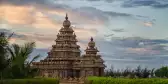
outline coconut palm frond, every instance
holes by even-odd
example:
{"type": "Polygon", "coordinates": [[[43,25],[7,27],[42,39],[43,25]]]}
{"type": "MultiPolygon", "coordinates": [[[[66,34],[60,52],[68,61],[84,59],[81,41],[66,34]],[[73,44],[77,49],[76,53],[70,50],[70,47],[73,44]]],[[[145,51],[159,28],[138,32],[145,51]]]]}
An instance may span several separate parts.
{"type": "Polygon", "coordinates": [[[10,37],[11,39],[14,34],[14,32],[8,36],[7,38],[9,41],[10,37]]]}
{"type": "Polygon", "coordinates": [[[29,63],[28,61],[27,66],[30,66],[32,63],[33,62],[37,60],[40,56],[41,55],[38,55],[34,57],[33,58],[29,63]]]}
{"type": "Polygon", "coordinates": [[[12,46],[7,48],[13,60],[14,58],[15,60],[15,56],[16,57],[19,55],[21,47],[20,49],[20,46],[17,44],[12,44],[12,46]]]}
{"type": "Polygon", "coordinates": [[[26,43],[21,49],[22,56],[26,59],[29,58],[30,54],[32,53],[35,46],[35,42],[29,42],[31,43],[26,43]]]}

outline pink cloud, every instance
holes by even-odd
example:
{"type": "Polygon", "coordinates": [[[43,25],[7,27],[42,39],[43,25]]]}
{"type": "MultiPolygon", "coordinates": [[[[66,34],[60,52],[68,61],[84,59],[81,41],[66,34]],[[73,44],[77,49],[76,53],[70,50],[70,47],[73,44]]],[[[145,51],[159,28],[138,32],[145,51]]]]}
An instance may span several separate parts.
{"type": "Polygon", "coordinates": [[[16,38],[10,38],[9,41],[10,44],[16,43],[16,38]]]}
{"type": "Polygon", "coordinates": [[[160,51],[149,49],[151,48],[127,48],[126,51],[128,53],[133,53],[141,55],[148,54],[159,54],[160,52],[160,51]]]}
{"type": "Polygon", "coordinates": [[[143,25],[147,27],[152,27],[153,25],[153,23],[151,22],[144,22],[143,25]]]}

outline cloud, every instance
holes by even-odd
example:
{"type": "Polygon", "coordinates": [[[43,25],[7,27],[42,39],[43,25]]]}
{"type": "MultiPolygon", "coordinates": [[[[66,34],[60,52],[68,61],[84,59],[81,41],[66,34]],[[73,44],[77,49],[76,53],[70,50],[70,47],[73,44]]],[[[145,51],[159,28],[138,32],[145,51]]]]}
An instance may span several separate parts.
{"type": "Polygon", "coordinates": [[[140,56],[147,55],[153,55],[160,54],[160,51],[158,50],[154,50],[146,48],[127,48],[126,51],[127,55],[129,53],[131,53],[135,55],[137,54],[138,55],[142,55],[140,56]]]}
{"type": "Polygon", "coordinates": [[[86,0],[89,1],[101,1],[99,0],[86,0]]]}
{"type": "Polygon", "coordinates": [[[8,4],[21,5],[26,5],[31,3],[44,4],[49,3],[45,0],[39,0],[41,1],[37,0],[1,0],[4,5],[4,3],[8,4]]]}
{"type": "Polygon", "coordinates": [[[26,38],[26,36],[25,35],[17,34],[19,33],[14,33],[13,31],[6,29],[0,29],[0,32],[3,32],[8,36],[12,34],[12,38],[26,38]]]}
{"type": "Polygon", "coordinates": [[[153,23],[151,22],[144,22],[143,25],[147,27],[152,27],[153,25],[153,23]]]}
{"type": "Polygon", "coordinates": [[[95,15],[103,17],[103,16],[106,17],[103,15],[108,15],[112,17],[123,16],[124,17],[128,17],[133,15],[126,13],[115,12],[109,11],[103,11],[99,9],[92,7],[81,7],[77,10],[82,11],[84,11],[89,14],[92,15],[90,14],[95,14],[95,15]]]}
{"type": "Polygon", "coordinates": [[[167,8],[168,6],[168,1],[164,0],[125,0],[122,5],[122,7],[133,7],[146,6],[150,6],[154,8],[167,8]]]}
{"type": "Polygon", "coordinates": [[[104,37],[111,37],[115,34],[107,34],[109,35],[104,35],[104,37]]]}
{"type": "Polygon", "coordinates": [[[150,6],[154,4],[158,4],[158,2],[154,0],[128,0],[124,1],[124,2],[123,6],[126,7],[130,7],[143,6],[150,6]]]}
{"type": "Polygon", "coordinates": [[[0,29],[0,32],[8,33],[12,31],[5,29],[0,29]]]}
{"type": "Polygon", "coordinates": [[[4,12],[0,13],[3,15],[1,16],[0,17],[5,20],[10,24],[24,25],[28,25],[36,28],[56,28],[60,26],[61,25],[55,22],[57,21],[54,21],[46,16],[46,15],[41,12],[40,11],[40,10],[33,8],[35,7],[30,8],[26,6],[19,6],[7,5],[3,5],[5,6],[0,6],[0,9],[4,12]],[[16,10],[14,11],[9,11],[11,10],[16,10]]]}
{"type": "Polygon", "coordinates": [[[87,39],[91,37],[95,37],[97,34],[99,32],[95,29],[90,29],[78,28],[74,28],[74,30],[78,37],[81,39],[84,38],[82,39],[87,39]],[[87,33],[87,34],[86,35],[86,33],[87,33]]]}
{"type": "Polygon", "coordinates": [[[53,1],[49,0],[1,0],[1,3],[4,4],[8,4],[18,6],[18,5],[23,6],[29,6],[29,5],[38,7],[49,8],[63,8],[68,7],[66,5],[62,6],[61,4],[55,5],[54,5],[53,1]]]}
{"type": "MultiPolygon", "coordinates": [[[[139,57],[146,56],[144,57],[151,56],[160,56],[167,55],[168,50],[166,49],[168,44],[168,40],[160,39],[150,39],[138,37],[128,37],[124,39],[119,37],[116,39],[117,38],[110,40],[112,41],[106,41],[105,39],[103,40],[104,39],[99,39],[95,40],[96,44],[96,48],[97,46],[100,52],[101,52],[100,54],[104,53],[106,55],[102,57],[106,57],[104,58],[108,57],[117,59],[122,59],[122,58],[124,59],[128,57],[132,59],[136,57],[133,56],[139,57]]],[[[151,57],[150,59],[152,59],[151,57]]]]}
{"type": "MultiPolygon", "coordinates": [[[[0,7],[0,18],[7,21],[8,22],[12,24],[30,25],[32,25],[31,24],[36,27],[38,26],[40,27],[44,26],[45,27],[47,26],[49,28],[58,27],[55,20],[52,19],[47,16],[50,14],[54,14],[58,16],[65,16],[66,11],[67,11],[71,10],[66,8],[70,8],[69,6],[61,4],[58,4],[50,1],[42,0],[11,0],[3,0],[0,7]],[[16,10],[14,11],[9,11],[11,10],[16,10]]],[[[54,18],[53,16],[52,18],[54,18]]]]}
{"type": "Polygon", "coordinates": [[[67,12],[70,19],[74,24],[79,26],[80,25],[82,26],[88,24],[94,28],[100,27],[100,26],[105,24],[109,21],[109,17],[132,17],[132,15],[131,14],[115,12],[110,12],[97,9],[93,7],[86,7],[76,8],[72,8],[67,5],[56,3],[50,1],[38,0],[29,0],[31,1],[24,0],[20,2],[19,2],[16,0],[13,1],[11,0],[8,1],[3,1],[6,2],[6,3],[0,6],[0,10],[3,11],[1,18],[5,20],[10,24],[16,24],[25,25],[29,25],[32,29],[33,27],[38,28],[57,28],[61,27],[63,18],[64,17],[66,12],[67,12]],[[12,10],[16,10],[14,11],[9,11],[9,9],[12,10]],[[15,3],[18,3],[16,6],[15,3]]]}
{"type": "Polygon", "coordinates": [[[11,38],[9,39],[9,42],[10,44],[17,43],[18,42],[18,40],[28,40],[26,39],[28,37],[24,35],[16,33],[12,31],[7,29],[2,29],[0,28],[0,33],[3,32],[6,34],[6,36],[11,36],[11,38]],[[11,36],[12,35],[12,36],[11,36]]]}
{"type": "Polygon", "coordinates": [[[30,12],[32,8],[20,6],[16,6],[6,5],[1,5],[0,8],[2,17],[1,15],[0,18],[1,18],[7,21],[12,24],[23,24],[30,23],[33,19],[31,16],[31,12],[30,12]],[[16,10],[14,11],[9,11],[11,10],[16,10]]]}
{"type": "Polygon", "coordinates": [[[112,39],[115,38],[114,36],[111,40],[112,44],[114,42],[115,45],[121,45],[127,47],[140,47],[139,44],[141,42],[143,42],[145,46],[146,45],[154,45],[163,44],[167,44],[168,42],[168,40],[162,39],[148,39],[140,37],[127,37],[123,38],[119,37],[116,39],[112,39]]]}
{"type": "MultiPolygon", "coordinates": [[[[8,22],[8,24],[21,25],[28,25],[37,28],[57,28],[61,27],[63,19],[65,16],[66,10],[64,9],[55,9],[57,8],[52,9],[52,8],[45,10],[41,8],[36,8],[36,6],[26,5],[15,5],[7,4],[9,5],[4,4],[0,6],[0,14],[1,14],[0,18],[8,22]],[[14,11],[9,11],[11,10],[16,10],[14,11]]],[[[69,16],[72,23],[81,24],[87,24],[89,23],[91,25],[98,24],[100,25],[104,23],[104,20],[100,19],[101,17],[98,19],[89,19],[92,17],[88,17],[86,12],[81,18],[81,14],[78,10],[77,13],[74,8],[74,10],[70,9],[66,9],[68,10],[68,16],[69,16]],[[79,19],[80,16],[80,21],[79,19]]]]}
{"type": "Polygon", "coordinates": [[[168,8],[168,3],[166,4],[161,4],[153,5],[154,8],[168,8]]]}
{"type": "Polygon", "coordinates": [[[164,54],[164,55],[168,54],[166,49],[164,48],[167,47],[168,41],[168,40],[160,39],[148,39],[137,37],[130,37],[123,39],[121,38],[117,39],[113,39],[111,40],[111,44],[120,48],[122,48],[122,51],[123,49],[125,53],[123,54],[128,55],[130,55],[132,53],[134,55],[138,54],[141,55],[160,55],[164,54]]]}
{"type": "Polygon", "coordinates": [[[154,27],[152,26],[156,23],[156,19],[152,18],[148,16],[136,15],[135,14],[135,18],[138,20],[142,21],[142,24],[147,27],[154,27]]]}
{"type": "Polygon", "coordinates": [[[118,0],[86,0],[89,1],[93,2],[98,1],[103,1],[109,3],[111,3],[115,1],[120,1],[118,0]]]}
{"type": "Polygon", "coordinates": [[[118,0],[104,0],[108,3],[111,3],[115,1],[120,1],[118,0]]]}
{"type": "Polygon", "coordinates": [[[126,30],[122,29],[112,29],[112,31],[117,32],[124,32],[126,30]]]}
{"type": "Polygon", "coordinates": [[[121,16],[126,17],[131,17],[132,15],[127,13],[123,13],[115,12],[103,12],[106,14],[110,15],[112,17],[117,17],[121,16]]]}
{"type": "Polygon", "coordinates": [[[143,21],[153,22],[153,23],[157,20],[148,16],[136,15],[135,16],[136,18],[143,21]]]}

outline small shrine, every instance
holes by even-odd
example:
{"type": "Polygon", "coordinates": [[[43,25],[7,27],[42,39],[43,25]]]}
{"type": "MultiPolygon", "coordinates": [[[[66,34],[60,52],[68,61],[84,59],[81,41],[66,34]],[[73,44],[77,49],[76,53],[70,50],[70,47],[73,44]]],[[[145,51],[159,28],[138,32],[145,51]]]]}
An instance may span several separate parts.
{"type": "Polygon", "coordinates": [[[71,26],[71,22],[68,19],[67,13],[66,15],[64,23],[63,21],[63,26],[59,31],[59,32],[55,41],[57,43],[54,45],[52,45],[52,48],[49,53],[48,51],[48,55],[44,60],[40,60],[40,62],[33,62],[32,65],[33,68],[38,68],[39,70],[39,76],[56,77],[64,78],[69,77],[79,77],[96,76],[103,76],[105,67],[103,59],[102,60],[101,55],[97,55],[98,50],[95,46],[95,43],[92,37],[91,38],[87,48],[86,47],[85,54],[83,55],[81,55],[80,47],[77,43],[76,35],[75,35],[74,31],[71,26]]]}

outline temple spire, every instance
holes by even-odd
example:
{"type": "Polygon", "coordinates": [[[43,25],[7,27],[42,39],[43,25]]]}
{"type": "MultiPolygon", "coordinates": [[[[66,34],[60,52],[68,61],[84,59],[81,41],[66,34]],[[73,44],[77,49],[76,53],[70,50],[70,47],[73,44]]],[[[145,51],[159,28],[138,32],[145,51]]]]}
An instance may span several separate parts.
{"type": "Polygon", "coordinates": [[[90,40],[93,41],[93,37],[92,36],[90,40]]]}
{"type": "Polygon", "coordinates": [[[68,20],[68,14],[66,12],[66,16],[65,19],[68,20]]]}
{"type": "Polygon", "coordinates": [[[71,23],[68,19],[68,14],[66,12],[66,16],[64,21],[63,24],[64,27],[69,28],[71,24],[71,23]]]}
{"type": "Polygon", "coordinates": [[[88,45],[90,48],[94,48],[95,46],[95,42],[93,41],[93,37],[90,38],[90,43],[89,41],[88,45]]]}

